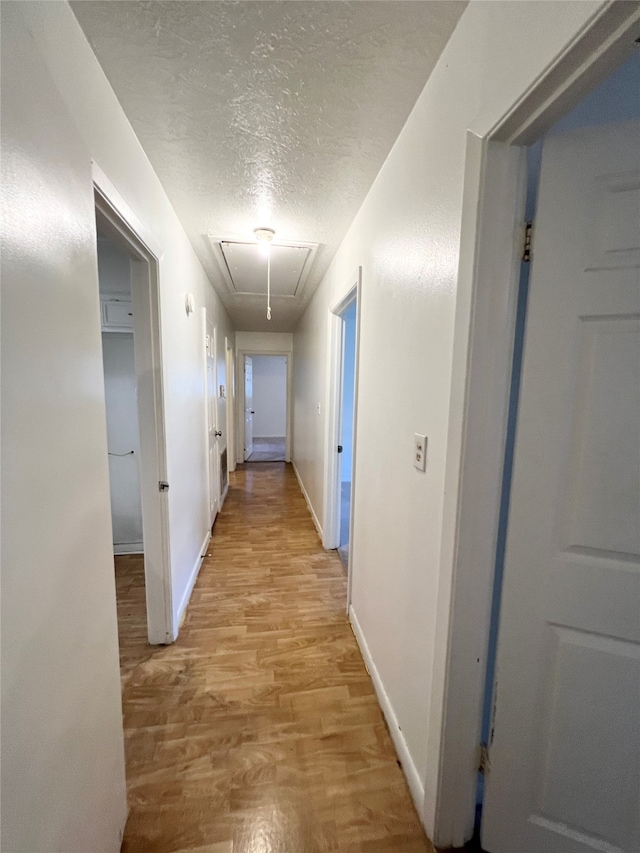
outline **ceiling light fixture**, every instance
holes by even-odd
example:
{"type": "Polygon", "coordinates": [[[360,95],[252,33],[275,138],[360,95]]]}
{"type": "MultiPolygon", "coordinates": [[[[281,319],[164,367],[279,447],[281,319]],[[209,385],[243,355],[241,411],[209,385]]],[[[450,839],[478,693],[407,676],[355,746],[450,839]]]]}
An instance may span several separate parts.
{"type": "Polygon", "coordinates": [[[267,303],[266,316],[267,320],[271,320],[271,311],[270,298],[271,294],[270,281],[270,268],[271,264],[270,257],[270,245],[275,235],[275,231],[270,228],[255,228],[254,234],[258,242],[261,253],[266,254],[267,260],[267,303]]]}

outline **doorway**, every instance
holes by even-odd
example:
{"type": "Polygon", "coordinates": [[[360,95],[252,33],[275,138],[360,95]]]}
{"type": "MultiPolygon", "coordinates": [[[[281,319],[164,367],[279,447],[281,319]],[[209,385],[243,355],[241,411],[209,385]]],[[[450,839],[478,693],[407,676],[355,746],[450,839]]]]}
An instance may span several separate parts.
{"type": "Polygon", "coordinates": [[[292,357],[290,352],[268,352],[257,350],[241,350],[237,352],[238,366],[236,387],[238,416],[236,421],[238,429],[236,458],[238,463],[249,462],[291,462],[291,424],[292,412],[291,397],[292,375],[292,357]]]}
{"type": "MultiPolygon", "coordinates": [[[[103,173],[94,165],[94,181],[105,392],[114,551],[118,589],[143,601],[147,619],[135,625],[120,625],[153,644],[173,643],[168,522],[168,486],[166,468],[158,287],[158,251],[151,248],[151,239],[140,235],[141,227],[134,228],[128,223],[136,221],[125,203],[103,173]]],[[[118,611],[127,614],[126,606],[118,611]]]]}
{"type": "Polygon", "coordinates": [[[219,403],[222,410],[226,401],[222,394],[218,395],[217,376],[217,330],[207,315],[207,309],[202,307],[202,334],[204,346],[205,404],[206,404],[205,421],[207,461],[207,474],[209,502],[209,530],[212,528],[226,492],[227,484],[226,458],[222,458],[224,451],[221,452],[219,441],[224,436],[221,427],[226,418],[226,411],[218,411],[219,403]]]}
{"type": "Polygon", "coordinates": [[[327,432],[323,545],[327,550],[337,550],[347,574],[347,610],[350,604],[350,592],[352,579],[354,514],[356,485],[357,401],[358,395],[358,357],[360,333],[361,301],[361,267],[351,279],[344,295],[329,311],[329,367],[327,395],[327,432]]]}
{"type": "Polygon", "coordinates": [[[139,461],[140,455],[140,439],[137,406],[137,379],[135,366],[130,257],[111,240],[97,231],[99,285],[102,314],[102,347],[106,410],[113,545],[115,555],[143,554],[142,510],[139,461]]]}
{"type": "Polygon", "coordinates": [[[275,355],[255,355],[244,357],[247,368],[245,372],[245,405],[251,407],[250,420],[250,429],[245,430],[245,460],[249,462],[284,462],[286,458],[287,412],[287,356],[275,355]]]}
{"type": "Polygon", "coordinates": [[[640,228],[640,58],[637,53],[547,132],[527,153],[527,218],[536,222],[531,260],[521,272],[506,447],[482,736],[492,761],[481,824],[482,843],[490,853],[501,853],[510,845],[523,849],[586,850],[602,839],[623,851],[640,845],[640,832],[624,795],[637,802],[640,786],[637,769],[640,765],[640,729],[634,721],[640,693],[631,683],[640,684],[638,591],[627,574],[640,553],[637,522],[640,515],[640,228]],[[541,794],[508,792],[516,783],[511,766],[525,766],[541,794]],[[521,702],[546,721],[535,734],[530,733],[521,702]],[[518,671],[539,672],[534,695],[518,671]],[[545,455],[534,450],[541,428],[545,433],[545,455]],[[539,577],[538,583],[525,582],[522,573],[539,577]],[[635,600],[635,618],[624,601],[635,600]],[[500,673],[499,701],[496,685],[495,671],[500,673]],[[564,281],[561,296],[553,282],[564,281]],[[624,754],[615,750],[624,741],[624,754]]]}
{"type": "MultiPolygon", "coordinates": [[[[140,471],[140,436],[137,405],[137,380],[134,349],[134,330],[131,285],[131,257],[98,229],[97,238],[98,276],[101,308],[102,346],[113,548],[120,650],[146,636],[144,551],[140,471]]],[[[127,667],[123,659],[121,666],[127,667]]]]}
{"type": "Polygon", "coordinates": [[[235,401],[236,396],[235,381],[235,371],[233,345],[229,338],[225,336],[225,347],[226,385],[222,386],[222,395],[225,399],[227,443],[226,450],[226,483],[228,487],[228,474],[232,473],[235,469],[236,460],[235,445],[236,441],[234,423],[235,401]]]}
{"type": "MultiPolygon", "coordinates": [[[[636,434],[640,419],[638,342],[640,237],[637,232],[640,208],[640,127],[627,110],[611,115],[620,102],[610,88],[617,75],[635,81],[629,90],[638,114],[638,57],[627,60],[632,42],[628,20],[601,49],[609,51],[608,66],[619,68],[602,86],[598,128],[585,119],[585,106],[597,89],[556,125],[543,123],[540,110],[508,117],[491,138],[469,139],[468,162],[482,189],[473,243],[477,261],[473,274],[475,296],[467,386],[465,434],[445,706],[446,714],[440,758],[446,770],[439,793],[437,844],[458,846],[471,835],[472,795],[464,755],[478,754],[481,727],[486,740],[480,755],[487,785],[481,831],[483,848],[491,853],[636,848],[637,823],[628,805],[638,794],[636,751],[640,740],[629,687],[638,676],[638,544],[621,522],[637,514],[638,489],[623,472],[639,470],[636,434]],[[520,214],[536,200],[537,176],[527,196],[525,179],[539,168],[541,177],[531,263],[520,276],[520,253],[527,244],[520,214]],[[482,726],[473,694],[481,695],[484,662],[487,680],[482,726]],[[612,741],[627,743],[626,756],[617,753],[612,741]],[[484,608],[494,590],[492,622],[484,608]],[[540,147],[540,129],[552,126],[540,147]],[[504,585],[492,584],[504,568],[504,585]]],[[[557,119],[570,87],[578,85],[574,76],[546,101],[547,114],[557,119]]]]}
{"type": "Polygon", "coordinates": [[[338,446],[340,471],[340,485],[339,489],[340,517],[338,553],[345,569],[348,570],[349,560],[349,549],[351,538],[351,515],[353,468],[354,419],[356,364],[357,295],[340,315],[343,326],[342,331],[342,355],[340,415],[340,438],[338,446]]]}

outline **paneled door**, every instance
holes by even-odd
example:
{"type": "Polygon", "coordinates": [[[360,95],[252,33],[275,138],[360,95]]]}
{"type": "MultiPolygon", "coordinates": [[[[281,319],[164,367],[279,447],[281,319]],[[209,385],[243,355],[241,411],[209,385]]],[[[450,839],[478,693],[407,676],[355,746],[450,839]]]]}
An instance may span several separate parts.
{"type": "Polygon", "coordinates": [[[244,356],[244,402],[245,408],[244,425],[244,459],[246,460],[253,454],[253,417],[254,413],[253,406],[253,364],[251,356],[244,356]]]}
{"type": "Polygon", "coordinates": [[[544,143],[535,232],[497,658],[493,729],[482,826],[482,846],[490,853],[638,853],[640,842],[640,122],[579,130],[548,138],[544,143]]]}
{"type": "Polygon", "coordinates": [[[209,508],[210,524],[214,523],[219,507],[220,496],[219,492],[220,480],[218,467],[219,463],[219,456],[218,439],[222,434],[217,425],[217,376],[216,353],[216,330],[213,324],[207,319],[206,324],[206,380],[208,456],[209,508]]]}

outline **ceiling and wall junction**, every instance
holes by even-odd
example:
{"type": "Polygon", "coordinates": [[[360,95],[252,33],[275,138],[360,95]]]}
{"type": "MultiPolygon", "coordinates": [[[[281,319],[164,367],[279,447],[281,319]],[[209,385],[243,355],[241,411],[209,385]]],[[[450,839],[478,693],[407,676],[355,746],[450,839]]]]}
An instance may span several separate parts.
{"type": "Polygon", "coordinates": [[[293,331],[395,141],[429,75],[466,6],[466,2],[324,2],[115,2],[78,0],[71,6],[236,328],[251,330],[293,331]],[[221,239],[251,240],[254,227],[269,226],[276,230],[276,241],[319,243],[305,286],[291,296],[273,295],[273,320],[266,321],[264,296],[232,292],[216,259],[215,242],[221,239]]]}

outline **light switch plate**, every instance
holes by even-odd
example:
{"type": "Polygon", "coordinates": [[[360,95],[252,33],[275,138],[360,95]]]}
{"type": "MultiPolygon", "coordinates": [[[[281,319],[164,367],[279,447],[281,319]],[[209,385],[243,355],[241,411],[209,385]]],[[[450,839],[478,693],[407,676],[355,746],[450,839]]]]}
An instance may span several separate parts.
{"type": "Polygon", "coordinates": [[[415,433],[414,435],[413,464],[416,469],[423,472],[426,470],[426,461],[427,439],[426,435],[415,433]]]}

